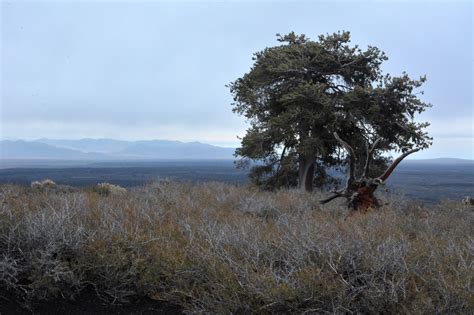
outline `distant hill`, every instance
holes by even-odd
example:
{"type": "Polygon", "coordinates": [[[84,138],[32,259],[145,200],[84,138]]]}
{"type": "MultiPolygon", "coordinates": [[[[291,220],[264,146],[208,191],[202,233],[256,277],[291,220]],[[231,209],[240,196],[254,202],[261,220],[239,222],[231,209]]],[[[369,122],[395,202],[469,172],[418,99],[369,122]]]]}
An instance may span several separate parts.
{"type": "Polygon", "coordinates": [[[474,165],[474,160],[465,159],[453,158],[436,158],[432,159],[408,159],[403,162],[404,163],[417,164],[415,163],[424,164],[470,164],[474,165]]]}
{"type": "Polygon", "coordinates": [[[57,159],[80,160],[89,159],[87,160],[103,159],[107,157],[102,154],[98,153],[88,153],[76,150],[65,148],[57,147],[43,143],[19,140],[15,141],[3,140],[5,141],[0,141],[0,159],[57,159]]]}
{"type": "Polygon", "coordinates": [[[152,141],[138,141],[128,146],[119,152],[117,154],[123,157],[137,157],[158,158],[162,159],[191,158],[201,159],[210,158],[233,158],[234,149],[230,148],[224,148],[196,142],[185,143],[177,141],[154,140],[152,141]]]}
{"type": "Polygon", "coordinates": [[[162,140],[136,141],[125,141],[109,139],[90,139],[70,140],[40,139],[35,141],[25,141],[21,140],[15,141],[0,141],[0,158],[4,160],[7,159],[44,159],[67,160],[115,160],[186,159],[233,159],[234,149],[215,146],[198,142],[186,142],[162,140]]]}
{"type": "Polygon", "coordinates": [[[132,144],[132,142],[128,141],[109,139],[93,139],[87,138],[76,140],[70,140],[50,139],[43,138],[35,141],[59,147],[82,151],[83,152],[93,152],[108,153],[112,153],[120,151],[124,149],[128,146],[132,144]]]}

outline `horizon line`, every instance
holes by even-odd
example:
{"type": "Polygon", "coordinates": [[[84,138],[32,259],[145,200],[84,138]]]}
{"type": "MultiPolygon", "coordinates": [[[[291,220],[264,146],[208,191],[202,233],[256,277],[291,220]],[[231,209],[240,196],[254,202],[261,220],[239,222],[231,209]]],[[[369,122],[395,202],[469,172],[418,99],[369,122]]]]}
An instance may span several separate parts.
{"type": "MultiPolygon", "coordinates": [[[[186,144],[196,143],[213,146],[215,147],[229,149],[236,149],[240,146],[238,144],[232,145],[214,144],[209,142],[205,142],[198,140],[176,140],[153,138],[155,139],[148,139],[130,140],[111,138],[93,138],[89,137],[73,139],[69,138],[51,138],[41,137],[43,138],[27,139],[19,139],[21,138],[14,139],[8,138],[4,139],[0,138],[0,142],[5,141],[16,141],[33,142],[37,142],[42,143],[41,140],[66,141],[94,140],[107,140],[128,142],[153,141],[157,141],[174,142],[186,144]]],[[[453,159],[470,161],[474,161],[474,158],[465,157],[443,156],[438,156],[436,157],[424,158],[408,157],[405,159],[414,161],[419,160],[453,159]]],[[[391,156],[395,155],[399,152],[387,152],[391,156]]],[[[77,148],[76,150],[83,152],[77,148]]],[[[44,143],[42,144],[51,145],[44,143]]]]}

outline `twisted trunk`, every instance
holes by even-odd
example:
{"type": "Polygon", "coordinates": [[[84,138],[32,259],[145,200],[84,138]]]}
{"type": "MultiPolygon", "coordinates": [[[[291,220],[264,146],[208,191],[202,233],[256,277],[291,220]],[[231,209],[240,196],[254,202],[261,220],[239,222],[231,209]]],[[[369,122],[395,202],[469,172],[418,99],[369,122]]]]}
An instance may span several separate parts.
{"type": "MultiPolygon", "coordinates": [[[[307,192],[312,192],[313,188],[314,168],[315,158],[314,149],[305,148],[299,152],[299,169],[298,184],[298,188],[307,192]]],[[[300,144],[305,142],[309,137],[311,133],[311,129],[307,121],[301,121],[299,125],[299,134],[300,144]]]]}
{"type": "Polygon", "coordinates": [[[300,157],[299,162],[299,168],[298,187],[302,190],[309,192],[313,190],[314,168],[314,158],[304,157],[300,157]]]}

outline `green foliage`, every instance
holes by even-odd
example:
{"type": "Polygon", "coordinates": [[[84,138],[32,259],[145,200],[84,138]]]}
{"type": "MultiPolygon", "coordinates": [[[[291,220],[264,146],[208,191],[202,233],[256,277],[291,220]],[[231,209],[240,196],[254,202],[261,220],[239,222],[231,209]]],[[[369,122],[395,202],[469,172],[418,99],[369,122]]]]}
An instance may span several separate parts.
{"type": "Polygon", "coordinates": [[[314,172],[308,174],[310,180],[319,185],[326,184],[331,177],[323,175],[326,167],[344,165],[344,152],[333,136],[334,131],[352,145],[360,156],[365,155],[365,146],[381,136],[382,140],[374,155],[376,164],[382,162],[381,153],[388,150],[403,151],[416,147],[428,148],[431,140],[423,130],[429,123],[416,123],[413,118],[430,106],[419,99],[415,91],[426,79],[411,80],[405,72],[401,77],[383,75],[380,66],[388,58],[378,48],[370,46],[365,50],[350,45],[350,32],[319,36],[318,41],[312,41],[304,35],[288,34],[277,38],[281,45],[268,48],[254,54],[254,63],[249,72],[229,85],[234,101],[232,111],[247,118],[251,125],[236,152],[243,160],[253,160],[258,162],[251,174],[252,180],[263,187],[270,188],[294,185],[295,181],[285,180],[289,173],[300,173],[296,182],[304,180],[302,171],[306,167],[313,166],[320,178],[313,180],[314,172]]]}

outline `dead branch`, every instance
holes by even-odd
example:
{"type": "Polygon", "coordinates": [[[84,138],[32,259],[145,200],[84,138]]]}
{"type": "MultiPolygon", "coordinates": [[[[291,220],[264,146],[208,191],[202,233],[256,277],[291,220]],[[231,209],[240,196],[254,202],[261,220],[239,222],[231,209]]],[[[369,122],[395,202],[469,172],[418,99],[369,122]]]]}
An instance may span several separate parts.
{"type": "Polygon", "coordinates": [[[340,138],[338,134],[334,131],[334,136],[339,143],[344,147],[348,154],[348,175],[346,186],[344,189],[338,191],[334,190],[330,196],[324,199],[320,200],[321,205],[327,203],[337,198],[342,197],[346,198],[349,209],[353,211],[364,210],[370,208],[376,208],[380,206],[380,204],[374,194],[379,185],[383,185],[385,180],[388,178],[400,162],[407,156],[420,150],[420,148],[411,150],[406,152],[393,161],[389,167],[385,171],[382,175],[376,178],[369,178],[367,175],[372,157],[377,145],[380,141],[380,138],[376,139],[370,147],[367,143],[367,155],[362,175],[358,180],[354,180],[355,166],[355,162],[356,158],[354,149],[346,142],[340,138]]]}
{"type": "Polygon", "coordinates": [[[369,149],[369,145],[367,143],[366,149],[367,147],[367,155],[365,164],[361,178],[365,178],[367,175],[372,157],[374,151],[377,145],[381,140],[383,138],[377,138],[369,149]]]}
{"type": "Polygon", "coordinates": [[[391,164],[385,171],[382,175],[377,178],[380,182],[384,182],[391,174],[400,162],[406,157],[411,154],[416,152],[420,150],[422,148],[417,148],[406,152],[398,157],[398,158],[394,160],[391,164]]]}

